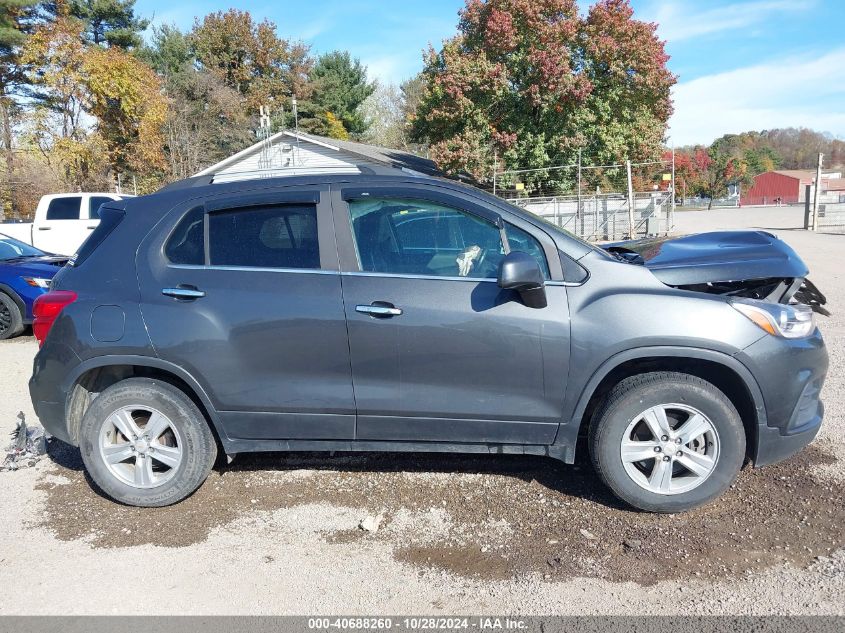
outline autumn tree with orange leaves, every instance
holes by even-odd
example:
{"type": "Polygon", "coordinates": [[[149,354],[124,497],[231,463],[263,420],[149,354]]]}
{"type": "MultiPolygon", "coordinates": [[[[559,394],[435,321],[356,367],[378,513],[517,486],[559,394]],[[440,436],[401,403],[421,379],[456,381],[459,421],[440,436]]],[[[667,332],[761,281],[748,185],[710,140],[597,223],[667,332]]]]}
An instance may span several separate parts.
{"type": "Polygon", "coordinates": [[[430,49],[424,63],[425,90],[412,125],[416,140],[430,143],[431,156],[448,172],[466,171],[482,181],[490,179],[495,155],[499,164],[512,168],[535,168],[574,163],[581,148],[585,165],[614,163],[629,159],[636,161],[659,157],[672,108],[670,90],[676,79],[666,66],[668,58],[654,24],[635,20],[628,0],[599,0],[582,18],[576,0],[468,0],[461,13],[457,36],[445,41],[441,50],[430,49]]]}

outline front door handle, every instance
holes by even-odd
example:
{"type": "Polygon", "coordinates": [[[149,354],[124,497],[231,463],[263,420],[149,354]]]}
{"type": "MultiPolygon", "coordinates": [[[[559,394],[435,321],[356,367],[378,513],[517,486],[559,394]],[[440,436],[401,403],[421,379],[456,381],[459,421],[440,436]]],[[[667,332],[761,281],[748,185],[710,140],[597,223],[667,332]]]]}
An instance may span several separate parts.
{"type": "Polygon", "coordinates": [[[390,317],[402,315],[403,313],[402,309],[396,307],[391,304],[383,304],[376,303],[368,305],[357,305],[355,309],[357,312],[376,317],[390,317]]]}
{"type": "Polygon", "coordinates": [[[175,288],[166,288],[162,289],[162,295],[169,296],[177,299],[188,300],[192,300],[205,297],[206,293],[193,287],[190,288],[186,287],[177,287],[175,288]]]}

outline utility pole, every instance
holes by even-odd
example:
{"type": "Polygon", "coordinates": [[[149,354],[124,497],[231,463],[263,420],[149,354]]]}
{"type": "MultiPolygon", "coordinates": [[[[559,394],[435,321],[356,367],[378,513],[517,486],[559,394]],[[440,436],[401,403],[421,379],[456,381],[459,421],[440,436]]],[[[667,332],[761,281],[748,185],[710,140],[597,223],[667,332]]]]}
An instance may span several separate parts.
{"type": "Polygon", "coordinates": [[[295,94],[291,98],[292,113],[294,117],[295,131],[296,146],[297,150],[295,153],[293,164],[294,167],[298,166],[299,160],[300,140],[299,136],[298,119],[297,98],[295,94]]]}
{"type": "Polygon", "coordinates": [[[676,175],[675,154],[675,148],[673,142],[672,149],[671,181],[671,198],[670,215],[667,230],[667,235],[674,227],[674,222],[676,202],[675,200],[676,196],[676,183],[675,179],[676,175]]]}
{"type": "Polygon", "coordinates": [[[634,204],[634,200],[630,160],[626,160],[627,187],[629,214],[629,239],[635,239],[634,230],[635,232],[634,204]]]}
{"type": "Polygon", "coordinates": [[[821,186],[821,180],[823,157],[823,153],[819,153],[818,158],[813,201],[813,216],[812,227],[814,232],[818,230],[818,213],[819,201],[821,186]]]}

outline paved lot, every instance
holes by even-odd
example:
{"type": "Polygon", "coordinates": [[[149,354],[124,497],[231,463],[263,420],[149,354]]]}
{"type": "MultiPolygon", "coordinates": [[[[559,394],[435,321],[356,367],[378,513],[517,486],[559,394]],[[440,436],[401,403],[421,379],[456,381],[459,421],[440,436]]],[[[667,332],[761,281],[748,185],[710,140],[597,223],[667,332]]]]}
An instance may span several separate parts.
{"type": "MultiPolygon", "coordinates": [[[[802,222],[800,209],[734,210],[678,213],[677,224],[681,233],[744,226],[770,228],[796,247],[812,268],[811,277],[828,296],[833,318],[821,320],[833,361],[824,394],[828,415],[822,434],[810,449],[781,466],[744,473],[720,503],[681,516],[654,516],[624,510],[599,486],[586,463],[569,468],[541,458],[374,455],[331,456],[306,454],[248,457],[214,474],[198,493],[181,505],[161,510],[140,510],[113,505],[91,490],[80,467],[78,452],[57,445],[35,468],[0,475],[0,588],[0,613],[264,613],[555,613],[560,614],[845,613],[845,463],[839,459],[845,445],[845,236],[816,235],[794,230],[802,222]],[[356,527],[364,517],[383,513],[382,529],[366,534],[356,527]]],[[[11,429],[19,409],[35,420],[25,387],[36,346],[31,337],[0,344],[0,434],[11,429]]]]}

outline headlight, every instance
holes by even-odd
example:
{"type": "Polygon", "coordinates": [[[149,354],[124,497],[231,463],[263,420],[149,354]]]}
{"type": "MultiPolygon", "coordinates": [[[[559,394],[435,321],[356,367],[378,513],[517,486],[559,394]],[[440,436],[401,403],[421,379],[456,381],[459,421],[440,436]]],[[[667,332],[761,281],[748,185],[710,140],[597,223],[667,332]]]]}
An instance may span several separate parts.
{"type": "Polygon", "coordinates": [[[49,289],[51,279],[32,277],[21,277],[29,286],[45,289],[49,289]]]}
{"type": "Polygon", "coordinates": [[[781,304],[743,298],[730,300],[731,305],[762,329],[771,335],[792,339],[805,337],[811,334],[815,328],[813,312],[810,306],[802,304],[781,304]]]}

